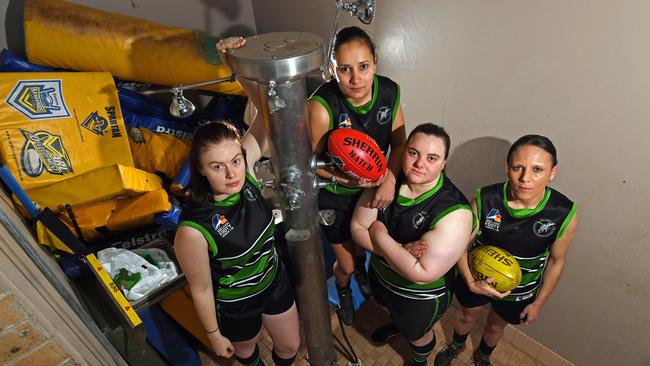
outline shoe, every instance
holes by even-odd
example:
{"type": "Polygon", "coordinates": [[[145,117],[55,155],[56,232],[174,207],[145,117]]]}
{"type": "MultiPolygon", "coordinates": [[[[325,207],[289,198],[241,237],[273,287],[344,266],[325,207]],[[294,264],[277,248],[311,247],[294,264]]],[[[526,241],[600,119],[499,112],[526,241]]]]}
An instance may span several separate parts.
{"type": "Polygon", "coordinates": [[[391,339],[395,337],[399,334],[399,331],[394,323],[390,322],[392,323],[387,324],[376,329],[372,332],[371,337],[372,342],[379,345],[387,343],[391,339]]]}
{"type": "Polygon", "coordinates": [[[491,362],[490,361],[490,357],[481,355],[478,352],[478,350],[476,350],[473,355],[473,362],[475,366],[492,366],[491,362]]]}
{"type": "Polygon", "coordinates": [[[365,298],[370,298],[372,295],[372,291],[369,283],[367,270],[365,265],[366,259],[365,255],[356,258],[355,263],[355,268],[354,275],[360,290],[362,294],[365,298]]]}
{"type": "Polygon", "coordinates": [[[338,314],[344,324],[349,325],[353,324],[354,318],[354,308],[352,296],[352,292],[348,284],[347,286],[343,288],[336,286],[339,300],[339,307],[338,314]]]}
{"type": "Polygon", "coordinates": [[[456,357],[465,350],[465,345],[459,349],[455,347],[452,343],[448,343],[442,350],[437,353],[434,362],[434,366],[449,366],[456,357]]]}

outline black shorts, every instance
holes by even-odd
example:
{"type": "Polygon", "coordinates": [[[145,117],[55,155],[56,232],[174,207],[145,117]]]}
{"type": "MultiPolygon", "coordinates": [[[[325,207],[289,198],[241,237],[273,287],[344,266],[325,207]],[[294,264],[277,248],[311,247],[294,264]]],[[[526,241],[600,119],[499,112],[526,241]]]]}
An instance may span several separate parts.
{"type": "MultiPolygon", "coordinates": [[[[396,294],[388,289],[380,283],[374,270],[371,265],[369,272],[369,282],[371,286],[373,295],[377,302],[388,309],[391,319],[407,341],[412,342],[422,338],[435,324],[449,307],[452,297],[451,289],[448,287],[444,294],[434,299],[426,300],[420,300],[410,299],[396,294]]],[[[449,281],[454,280],[451,275],[449,281]]]]}
{"type": "Polygon", "coordinates": [[[334,210],[336,216],[333,224],[329,226],[320,225],[328,241],[333,244],[341,244],[351,239],[350,224],[356,204],[362,192],[360,192],[350,195],[335,194],[324,189],[321,189],[318,194],[318,198],[319,210],[324,210],[329,209],[334,210]]]}
{"type": "Polygon", "coordinates": [[[255,337],[261,329],[262,323],[262,314],[271,315],[282,314],[291,308],[295,301],[295,295],[293,287],[291,286],[285,270],[282,267],[278,269],[278,274],[271,285],[261,293],[252,298],[230,303],[218,302],[217,307],[217,314],[218,324],[221,334],[228,338],[231,342],[246,341],[255,337]]]}
{"type": "Polygon", "coordinates": [[[462,276],[458,275],[455,280],[454,285],[454,291],[459,302],[463,307],[470,308],[481,306],[490,303],[493,310],[503,319],[508,323],[516,325],[521,323],[520,315],[524,308],[535,300],[535,295],[529,298],[521,301],[507,301],[496,299],[486,296],[476,294],[470,291],[462,276]]]}

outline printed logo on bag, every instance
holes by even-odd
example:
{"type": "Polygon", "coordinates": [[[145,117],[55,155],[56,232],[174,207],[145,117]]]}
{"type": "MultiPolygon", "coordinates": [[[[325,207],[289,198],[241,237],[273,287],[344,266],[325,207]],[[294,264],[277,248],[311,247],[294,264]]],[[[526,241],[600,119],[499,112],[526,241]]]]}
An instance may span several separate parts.
{"type": "Polygon", "coordinates": [[[109,106],[104,108],[105,112],[106,112],[108,117],[111,130],[111,136],[114,138],[121,137],[122,135],[119,126],[116,113],[116,107],[112,106],[109,106]]]}
{"type": "Polygon", "coordinates": [[[427,211],[423,211],[418,213],[413,217],[412,224],[414,229],[418,229],[423,222],[427,215],[427,211]]]}
{"type": "Polygon", "coordinates": [[[28,176],[33,177],[39,176],[45,171],[51,174],[62,175],[73,172],[71,161],[65,148],[61,137],[44,131],[29,132],[20,128],[21,132],[25,138],[25,143],[23,144],[21,156],[21,163],[23,170],[28,176]]]}
{"type": "Polygon", "coordinates": [[[70,117],[70,114],[65,103],[62,93],[61,84],[61,80],[22,80],[17,82],[9,94],[5,101],[11,107],[26,117],[31,120],[40,120],[70,117]]]}
{"type": "Polygon", "coordinates": [[[228,221],[225,217],[225,216],[220,214],[216,214],[212,219],[212,224],[215,231],[222,237],[226,237],[234,228],[228,221]]]}
{"type": "Polygon", "coordinates": [[[499,210],[492,208],[486,217],[485,223],[484,225],[486,229],[488,229],[499,232],[499,229],[500,225],[502,216],[501,215],[499,211],[499,210]]]}
{"type": "Polygon", "coordinates": [[[215,65],[220,65],[223,63],[220,55],[216,47],[217,42],[218,43],[219,39],[209,34],[202,32],[194,31],[192,35],[196,46],[204,60],[210,64],[215,65]]]}
{"type": "Polygon", "coordinates": [[[534,233],[539,237],[548,237],[552,235],[556,230],[557,226],[554,222],[548,219],[540,219],[535,222],[533,229],[534,233]]]}
{"type": "Polygon", "coordinates": [[[104,131],[108,126],[108,120],[100,116],[96,110],[90,114],[80,125],[93,133],[97,135],[102,136],[104,131]]]}
{"type": "Polygon", "coordinates": [[[380,107],[377,113],[377,120],[378,124],[383,125],[389,122],[391,118],[391,108],[386,106],[381,106],[383,107],[380,107]]]}
{"type": "Polygon", "coordinates": [[[351,128],[351,120],[348,115],[349,114],[342,114],[339,116],[338,127],[339,128],[351,128]]]}

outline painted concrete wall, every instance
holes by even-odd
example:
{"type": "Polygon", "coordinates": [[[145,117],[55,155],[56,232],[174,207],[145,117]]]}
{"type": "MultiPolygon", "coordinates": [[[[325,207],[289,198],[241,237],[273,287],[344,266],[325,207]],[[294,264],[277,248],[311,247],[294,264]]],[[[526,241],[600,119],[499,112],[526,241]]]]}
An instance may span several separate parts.
{"type": "MultiPolygon", "coordinates": [[[[650,365],[650,350],[645,346],[650,327],[650,280],[648,243],[650,230],[643,213],[650,200],[650,172],[646,169],[650,146],[645,140],[650,132],[650,47],[650,4],[642,1],[527,1],[505,0],[488,1],[428,0],[396,1],[378,0],[378,15],[369,30],[379,48],[379,72],[401,83],[403,105],[409,130],[423,121],[443,124],[452,136],[452,151],[447,172],[470,197],[475,187],[505,179],[505,153],[510,143],[523,134],[536,133],[547,135],[555,142],[559,153],[559,172],[553,186],[577,202],[581,219],[579,232],[568,257],[562,280],[543,310],[539,322],[522,329],[529,335],[578,365],[650,365]]],[[[328,36],[334,14],[335,1],[253,0],[258,32],[301,30],[328,36]]],[[[344,24],[361,24],[344,15],[344,24]]]]}

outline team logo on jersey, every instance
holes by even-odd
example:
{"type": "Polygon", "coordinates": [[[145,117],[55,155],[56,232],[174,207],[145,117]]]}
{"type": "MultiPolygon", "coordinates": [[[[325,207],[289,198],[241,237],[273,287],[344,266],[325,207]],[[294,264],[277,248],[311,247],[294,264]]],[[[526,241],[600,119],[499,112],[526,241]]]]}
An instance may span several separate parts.
{"type": "Polygon", "coordinates": [[[539,219],[534,223],[533,232],[539,237],[549,237],[555,232],[557,228],[556,223],[548,219],[539,219]]]}
{"type": "Polygon", "coordinates": [[[423,222],[427,215],[427,212],[425,211],[421,211],[423,212],[419,212],[415,215],[414,216],[412,220],[412,224],[414,229],[418,229],[423,222]]]}
{"type": "Polygon", "coordinates": [[[500,227],[502,217],[499,211],[499,210],[492,208],[487,215],[485,220],[485,224],[484,225],[486,229],[489,229],[498,232],[500,227]]]}
{"type": "Polygon", "coordinates": [[[348,115],[349,114],[342,114],[339,116],[338,127],[339,128],[351,128],[351,124],[352,124],[351,120],[348,115]]]}
{"type": "Polygon", "coordinates": [[[61,80],[20,80],[12,89],[5,101],[9,105],[24,116],[31,120],[39,120],[70,117],[61,90],[61,80]]]}
{"type": "Polygon", "coordinates": [[[387,123],[391,120],[391,108],[386,106],[383,106],[379,108],[379,109],[376,116],[378,124],[383,125],[387,123]]]}
{"type": "Polygon", "coordinates": [[[85,128],[93,133],[97,135],[102,136],[104,131],[108,126],[108,120],[100,116],[97,111],[90,113],[90,115],[82,122],[81,126],[85,128]]]}
{"type": "Polygon", "coordinates": [[[250,187],[246,187],[244,190],[244,195],[247,200],[252,202],[256,200],[256,198],[250,187]]]}
{"type": "Polygon", "coordinates": [[[25,138],[25,142],[22,148],[21,157],[22,169],[28,176],[33,177],[39,176],[45,171],[57,175],[62,175],[73,172],[71,161],[65,148],[61,136],[54,135],[46,131],[37,131],[32,133],[21,129],[20,130],[25,138]]]}
{"type": "Polygon", "coordinates": [[[343,169],[344,169],[345,165],[344,161],[339,157],[331,154],[328,151],[327,154],[331,160],[335,163],[338,168],[343,169]]]}
{"type": "Polygon", "coordinates": [[[225,216],[220,214],[216,214],[212,219],[212,224],[215,231],[222,237],[226,237],[234,228],[228,221],[225,216]]]}

